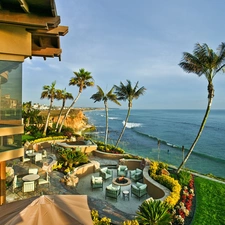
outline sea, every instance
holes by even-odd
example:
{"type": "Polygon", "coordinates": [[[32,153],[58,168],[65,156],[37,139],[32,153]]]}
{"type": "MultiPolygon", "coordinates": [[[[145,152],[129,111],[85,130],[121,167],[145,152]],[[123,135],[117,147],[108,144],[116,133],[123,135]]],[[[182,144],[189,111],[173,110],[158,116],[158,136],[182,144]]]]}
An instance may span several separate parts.
{"type": "MultiPolygon", "coordinates": [[[[131,154],[149,158],[149,159],[161,161],[174,166],[178,167],[182,161],[196,137],[206,110],[169,110],[131,109],[130,116],[123,136],[119,144],[119,147],[123,148],[126,152],[131,154]]],[[[196,145],[192,153],[184,167],[203,174],[211,174],[218,177],[225,178],[225,110],[211,110],[204,129],[199,140],[196,145]]],[[[108,144],[115,144],[122,130],[127,113],[127,109],[109,109],[108,121],[109,127],[108,144]]],[[[104,141],[105,133],[106,118],[104,110],[93,110],[89,111],[85,111],[84,113],[90,123],[96,127],[96,131],[86,134],[95,140],[100,140],[104,141]]]]}

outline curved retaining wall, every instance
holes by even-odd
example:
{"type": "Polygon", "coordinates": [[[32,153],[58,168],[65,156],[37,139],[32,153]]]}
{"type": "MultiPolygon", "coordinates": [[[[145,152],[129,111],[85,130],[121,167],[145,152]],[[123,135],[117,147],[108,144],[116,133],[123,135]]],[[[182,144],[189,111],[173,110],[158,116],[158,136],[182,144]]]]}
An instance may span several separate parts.
{"type": "Polygon", "coordinates": [[[164,186],[154,180],[150,177],[148,172],[149,170],[149,166],[146,166],[143,170],[143,182],[147,184],[148,188],[148,194],[154,199],[161,200],[165,200],[170,194],[170,190],[164,186]]]}
{"type": "Polygon", "coordinates": [[[100,163],[95,161],[91,161],[91,162],[81,166],[77,167],[74,172],[75,172],[75,175],[79,178],[81,178],[92,173],[94,173],[99,170],[100,166],[100,163]]]}
{"type": "Polygon", "coordinates": [[[127,166],[128,168],[128,170],[135,170],[137,168],[141,169],[141,160],[131,159],[125,159],[123,164],[127,166]]]}
{"type": "Polygon", "coordinates": [[[27,149],[35,149],[33,150],[37,151],[47,148],[51,148],[52,144],[55,144],[55,142],[61,142],[65,141],[64,139],[60,139],[58,140],[50,140],[36,143],[32,144],[31,143],[28,147],[27,145],[27,149]]]}
{"type": "Polygon", "coordinates": [[[120,159],[124,158],[127,154],[116,154],[108,153],[96,150],[92,152],[94,156],[101,157],[99,158],[114,159],[120,159]]]}
{"type": "Polygon", "coordinates": [[[75,148],[79,148],[80,150],[81,151],[85,153],[90,153],[95,150],[97,149],[97,145],[96,144],[92,142],[88,144],[84,141],[71,141],[73,142],[69,141],[70,142],[66,141],[62,141],[64,142],[56,142],[55,144],[61,147],[75,149],[75,148]]]}

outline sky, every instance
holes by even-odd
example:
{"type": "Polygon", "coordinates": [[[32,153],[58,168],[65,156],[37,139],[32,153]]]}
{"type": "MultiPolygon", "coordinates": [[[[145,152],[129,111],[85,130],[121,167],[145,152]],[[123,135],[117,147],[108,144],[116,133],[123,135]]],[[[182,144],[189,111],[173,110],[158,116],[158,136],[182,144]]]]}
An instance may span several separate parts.
{"type": "MultiPolygon", "coordinates": [[[[221,0],[193,0],[185,1],[175,0],[171,1],[163,0],[72,0],[55,0],[57,12],[61,19],[61,25],[70,27],[67,35],[60,37],[60,44],[62,49],[61,62],[57,57],[44,59],[39,57],[27,58],[23,64],[23,102],[31,101],[37,103],[49,105],[49,100],[40,98],[44,85],[49,85],[56,80],[56,89],[65,89],[76,97],[78,93],[78,86],[69,86],[69,80],[75,76],[73,72],[83,68],[90,72],[95,82],[95,86],[85,89],[74,107],[104,107],[103,102],[94,103],[90,97],[97,92],[97,84],[107,93],[115,85],[126,84],[129,79],[133,87],[138,81],[139,88],[143,86],[147,89],[144,95],[133,101],[133,109],[205,109],[207,105],[207,88],[208,82],[204,76],[199,77],[195,74],[186,72],[178,65],[182,58],[183,52],[193,53],[195,43],[205,43],[215,51],[220,44],[225,41],[225,30],[224,26],[225,16],[225,2],[221,0]]],[[[219,72],[214,79],[215,95],[211,109],[225,109],[225,74],[219,72]]],[[[120,109],[127,108],[128,102],[123,101],[120,109]]],[[[61,106],[62,102],[55,100],[53,104],[61,106]]],[[[109,102],[109,107],[118,107],[115,103],[109,102]]],[[[66,106],[71,105],[71,100],[67,100],[66,106]]]]}

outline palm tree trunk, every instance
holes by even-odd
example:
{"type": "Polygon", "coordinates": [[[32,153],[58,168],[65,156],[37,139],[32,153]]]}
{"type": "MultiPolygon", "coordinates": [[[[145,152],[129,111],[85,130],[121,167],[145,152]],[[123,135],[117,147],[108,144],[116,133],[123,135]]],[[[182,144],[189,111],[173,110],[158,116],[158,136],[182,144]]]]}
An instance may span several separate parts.
{"type": "Polygon", "coordinates": [[[213,95],[208,95],[211,96],[208,100],[208,103],[206,111],[201,125],[197,135],[188,153],[183,160],[176,172],[179,173],[181,169],[187,161],[191,154],[201,135],[203,130],[208,117],[210,111],[213,98],[212,99],[213,95]]]}
{"type": "Polygon", "coordinates": [[[44,136],[46,136],[47,129],[49,121],[50,114],[53,102],[53,99],[52,101],[51,99],[50,104],[47,116],[45,127],[43,133],[44,136]]]}
{"type": "Polygon", "coordinates": [[[106,100],[104,103],[105,105],[106,120],[106,124],[105,137],[105,145],[107,145],[108,135],[108,108],[106,100]]]}
{"type": "Polygon", "coordinates": [[[66,113],[61,122],[61,123],[58,133],[60,133],[62,129],[64,122],[67,117],[68,116],[71,109],[76,102],[80,96],[81,92],[79,92],[77,96],[72,103],[68,109],[66,113]]]}
{"type": "Polygon", "coordinates": [[[115,147],[117,147],[122,137],[126,127],[126,123],[127,124],[130,113],[131,108],[129,105],[128,110],[125,122],[123,128],[119,137],[116,143],[115,147]]]}
{"type": "Polygon", "coordinates": [[[55,129],[56,132],[59,124],[59,122],[60,118],[62,114],[62,112],[65,106],[65,100],[63,100],[62,106],[58,117],[55,129]]]}

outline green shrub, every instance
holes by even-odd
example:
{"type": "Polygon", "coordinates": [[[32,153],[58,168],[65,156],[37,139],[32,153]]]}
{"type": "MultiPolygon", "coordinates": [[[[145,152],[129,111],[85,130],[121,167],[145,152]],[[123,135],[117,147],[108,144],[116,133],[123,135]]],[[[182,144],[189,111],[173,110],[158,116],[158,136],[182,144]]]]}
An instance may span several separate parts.
{"type": "Polygon", "coordinates": [[[191,174],[187,172],[183,171],[181,171],[178,175],[178,179],[181,186],[187,186],[188,185],[190,180],[191,180],[191,174]]]}
{"type": "Polygon", "coordinates": [[[136,220],[128,220],[126,221],[125,221],[121,224],[124,225],[139,225],[139,222],[136,220]]]}
{"type": "Polygon", "coordinates": [[[117,154],[123,154],[126,152],[122,149],[117,147],[117,148],[113,145],[107,144],[106,146],[103,142],[99,141],[94,141],[97,145],[98,146],[98,150],[105,152],[117,154]]]}
{"type": "Polygon", "coordinates": [[[181,185],[179,184],[178,180],[176,180],[172,177],[164,174],[160,175],[157,174],[162,174],[158,172],[160,171],[162,170],[162,166],[164,166],[167,164],[160,164],[160,169],[159,167],[159,163],[155,161],[152,161],[150,165],[149,171],[149,175],[155,180],[161,184],[166,187],[171,191],[170,196],[167,197],[165,201],[171,205],[171,206],[175,206],[179,200],[180,198],[181,185]]]}
{"type": "Polygon", "coordinates": [[[37,139],[33,141],[32,140],[32,144],[42,142],[56,140],[64,139],[68,137],[64,136],[54,136],[52,137],[51,135],[50,137],[46,137],[37,139]]]}
{"type": "Polygon", "coordinates": [[[22,135],[22,141],[23,145],[26,141],[30,141],[28,142],[35,140],[35,137],[34,137],[30,135],[22,135]]]}

